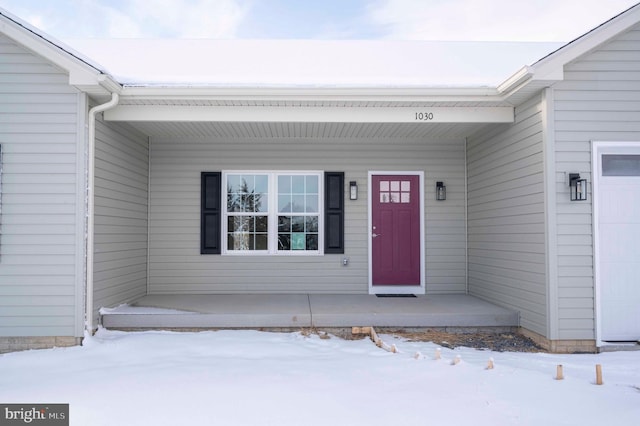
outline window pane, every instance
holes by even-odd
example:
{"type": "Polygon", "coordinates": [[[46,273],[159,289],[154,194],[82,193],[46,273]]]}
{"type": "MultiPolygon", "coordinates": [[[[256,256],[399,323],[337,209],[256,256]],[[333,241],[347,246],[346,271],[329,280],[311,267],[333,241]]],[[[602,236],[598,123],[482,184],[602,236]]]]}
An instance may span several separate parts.
{"type": "Polygon", "coordinates": [[[292,204],[291,195],[287,194],[288,195],[279,195],[278,198],[278,212],[287,213],[292,211],[292,204]]]}
{"type": "Polygon", "coordinates": [[[319,208],[318,203],[318,196],[316,195],[307,195],[306,200],[306,212],[311,213],[317,213],[319,208]]]}
{"type": "Polygon", "coordinates": [[[389,181],[380,181],[380,191],[389,191],[389,181]]]}
{"type": "Polygon", "coordinates": [[[261,198],[260,194],[249,193],[247,194],[242,194],[241,197],[243,201],[242,207],[244,212],[251,212],[260,211],[261,202],[261,198]]]}
{"type": "Polygon", "coordinates": [[[307,216],[306,219],[306,226],[305,228],[306,232],[318,232],[318,217],[314,216],[307,216]]]}
{"type": "Polygon", "coordinates": [[[228,193],[227,196],[227,211],[230,212],[236,212],[240,211],[240,203],[239,194],[235,193],[228,193]]]}
{"type": "Polygon", "coordinates": [[[230,193],[239,192],[241,177],[238,175],[227,175],[227,192],[230,193]]]}
{"type": "Polygon", "coordinates": [[[255,232],[264,232],[264,233],[268,232],[268,223],[267,216],[257,216],[255,220],[255,232]]]}
{"type": "Polygon", "coordinates": [[[313,175],[311,176],[306,176],[306,193],[309,194],[317,194],[318,192],[318,176],[313,175]]]}
{"type": "Polygon", "coordinates": [[[268,176],[266,175],[257,175],[255,178],[255,192],[262,193],[268,193],[268,176]]]}
{"type": "Polygon", "coordinates": [[[251,221],[252,218],[247,216],[228,216],[228,233],[237,232],[248,232],[253,229],[253,224],[251,221]]]}
{"type": "Polygon", "coordinates": [[[602,155],[602,176],[640,176],[640,155],[602,155]]]}
{"type": "Polygon", "coordinates": [[[304,232],[305,218],[304,216],[293,216],[292,218],[291,216],[292,226],[292,232],[304,232]]]}
{"type": "Polygon", "coordinates": [[[236,250],[240,251],[253,250],[254,248],[253,234],[246,233],[242,233],[238,232],[239,233],[228,234],[228,250],[236,250]]]}
{"type": "Polygon", "coordinates": [[[306,250],[318,250],[318,235],[316,234],[307,234],[306,237],[306,250]]]}
{"type": "Polygon", "coordinates": [[[290,250],[290,234],[279,234],[278,237],[278,250],[285,251],[286,251],[290,250]]]}
{"type": "Polygon", "coordinates": [[[305,192],[305,176],[292,176],[292,193],[301,194],[305,192]]]}
{"type": "Polygon", "coordinates": [[[291,250],[305,250],[306,248],[306,239],[305,234],[301,232],[302,233],[292,233],[291,236],[291,250]]]}
{"type": "Polygon", "coordinates": [[[267,250],[268,248],[268,238],[267,234],[256,234],[255,239],[255,250],[267,250]]]}
{"type": "Polygon", "coordinates": [[[259,193],[255,193],[257,194],[254,194],[254,198],[253,207],[255,212],[267,212],[268,210],[268,194],[259,193]]]}
{"type": "Polygon", "coordinates": [[[304,212],[305,210],[305,196],[303,195],[293,195],[292,198],[292,211],[295,212],[304,212]]]}
{"type": "Polygon", "coordinates": [[[291,218],[288,216],[279,216],[278,219],[278,231],[281,232],[287,232],[287,233],[291,231],[291,218]]]}
{"type": "Polygon", "coordinates": [[[291,176],[279,176],[278,179],[278,193],[281,194],[286,194],[291,193],[291,176]]]}

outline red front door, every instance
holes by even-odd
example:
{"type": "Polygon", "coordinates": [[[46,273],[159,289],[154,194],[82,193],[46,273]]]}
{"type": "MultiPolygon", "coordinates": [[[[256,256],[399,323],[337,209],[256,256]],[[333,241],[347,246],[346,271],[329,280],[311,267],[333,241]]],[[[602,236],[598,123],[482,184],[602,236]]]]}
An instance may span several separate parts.
{"type": "Polygon", "coordinates": [[[420,250],[421,246],[420,223],[420,181],[418,175],[372,175],[372,198],[371,202],[372,216],[372,285],[396,285],[403,286],[420,285],[420,250]]]}

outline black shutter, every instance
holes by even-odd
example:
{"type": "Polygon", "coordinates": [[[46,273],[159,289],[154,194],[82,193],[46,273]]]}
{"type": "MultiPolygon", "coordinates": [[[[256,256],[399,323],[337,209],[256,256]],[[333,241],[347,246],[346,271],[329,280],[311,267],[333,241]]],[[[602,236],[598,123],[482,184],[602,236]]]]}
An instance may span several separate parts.
{"type": "Polygon", "coordinates": [[[201,245],[200,254],[221,254],[221,189],[221,172],[201,172],[201,245]]]}
{"type": "Polygon", "coordinates": [[[324,252],[328,254],[344,254],[344,172],[325,172],[325,243],[324,252]]]}

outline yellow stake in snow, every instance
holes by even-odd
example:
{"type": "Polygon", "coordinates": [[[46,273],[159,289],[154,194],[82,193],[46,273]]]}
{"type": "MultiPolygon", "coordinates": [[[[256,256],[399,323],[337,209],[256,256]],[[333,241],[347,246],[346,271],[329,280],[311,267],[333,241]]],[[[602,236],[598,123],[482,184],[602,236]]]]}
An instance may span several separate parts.
{"type": "Polygon", "coordinates": [[[597,364],[596,367],[596,380],[595,384],[597,385],[601,385],[603,384],[602,373],[602,368],[600,364],[597,364]]]}
{"type": "Polygon", "coordinates": [[[563,380],[564,378],[563,371],[563,367],[562,365],[558,365],[557,367],[556,378],[554,379],[559,380],[563,380]]]}

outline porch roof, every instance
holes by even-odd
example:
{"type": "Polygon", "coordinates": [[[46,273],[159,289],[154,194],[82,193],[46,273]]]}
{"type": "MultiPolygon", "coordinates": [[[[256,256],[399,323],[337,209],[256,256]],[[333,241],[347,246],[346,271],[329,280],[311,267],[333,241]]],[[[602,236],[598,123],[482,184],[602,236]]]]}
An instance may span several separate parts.
{"type": "Polygon", "coordinates": [[[521,67],[532,64],[563,45],[556,42],[484,42],[361,40],[224,40],[186,39],[76,39],[66,41],[69,45],[101,64],[126,87],[273,87],[316,88],[320,87],[457,88],[496,87],[521,67]]]}

